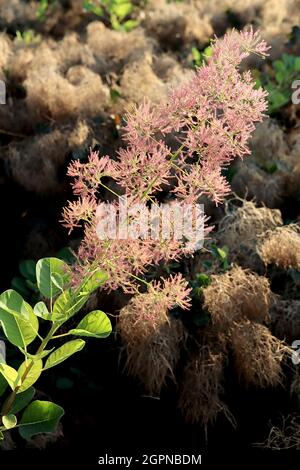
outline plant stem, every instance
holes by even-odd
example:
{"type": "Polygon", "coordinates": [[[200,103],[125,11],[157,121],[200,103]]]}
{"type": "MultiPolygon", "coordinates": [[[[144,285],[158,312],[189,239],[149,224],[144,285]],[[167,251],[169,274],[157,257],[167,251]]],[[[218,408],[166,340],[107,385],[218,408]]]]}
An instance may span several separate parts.
{"type": "MultiPolygon", "coordinates": [[[[15,388],[10,394],[4,403],[2,411],[0,417],[1,415],[1,420],[2,422],[2,417],[8,414],[12,407],[17,395],[19,389],[21,385],[19,385],[15,387],[15,388]]],[[[52,338],[56,330],[59,328],[60,324],[57,324],[53,323],[47,335],[43,340],[41,344],[38,349],[36,354],[40,354],[46,347],[48,343],[52,338]]],[[[27,366],[21,379],[21,384],[23,383],[31,369],[34,363],[34,361],[32,358],[29,362],[28,366],[27,366]]]]}
{"type": "Polygon", "coordinates": [[[70,335],[70,333],[65,333],[63,334],[52,336],[51,340],[52,339],[56,339],[70,335]]]}
{"type": "Polygon", "coordinates": [[[16,390],[15,390],[11,392],[4,404],[3,409],[1,413],[1,423],[2,421],[2,417],[9,413],[10,410],[16,398],[17,392],[16,390]]]}

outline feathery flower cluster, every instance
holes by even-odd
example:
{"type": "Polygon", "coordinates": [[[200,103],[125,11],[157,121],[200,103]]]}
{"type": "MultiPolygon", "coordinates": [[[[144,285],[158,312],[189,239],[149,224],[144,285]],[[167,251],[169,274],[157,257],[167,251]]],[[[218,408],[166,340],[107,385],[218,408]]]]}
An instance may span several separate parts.
{"type": "Polygon", "coordinates": [[[113,161],[107,156],[99,158],[98,152],[91,151],[87,163],[83,164],[80,161],[76,160],[69,166],[67,175],[74,178],[72,186],[74,194],[80,196],[89,196],[94,198],[98,189],[102,178],[106,176],[115,176],[113,161]]]}
{"type": "Polygon", "coordinates": [[[94,197],[87,196],[80,196],[79,199],[73,202],[69,201],[68,206],[63,208],[63,216],[64,226],[69,229],[69,234],[73,228],[82,226],[82,222],[88,222],[93,220],[95,212],[97,208],[97,203],[94,197]]]}
{"type": "Polygon", "coordinates": [[[99,158],[97,152],[92,152],[86,164],[75,162],[71,164],[68,174],[76,179],[72,188],[80,200],[70,204],[64,211],[65,225],[69,228],[78,225],[80,219],[85,222],[85,235],[78,254],[79,260],[78,269],[83,271],[90,262],[96,262],[111,275],[107,288],[112,289],[122,287],[127,290],[134,289],[134,276],[144,273],[149,265],[178,258],[187,253],[182,240],[99,240],[95,232],[95,217],[98,191],[104,177],[110,176],[119,188],[119,194],[126,194],[135,203],[156,204],[158,195],[162,200],[166,192],[182,204],[195,204],[203,194],[219,204],[231,188],[220,171],[236,157],[242,158],[250,153],[248,143],[256,123],[262,120],[266,106],[266,93],[261,89],[255,89],[250,72],[241,73],[238,67],[241,61],[251,53],[267,56],[268,45],[252,30],[240,33],[234,30],[225,35],[223,39],[214,41],[213,52],[207,64],[200,67],[190,81],[172,91],[166,103],[152,105],[146,100],[128,114],[123,137],[128,147],[118,150],[116,162],[107,156],[99,158]]]}
{"type": "Polygon", "coordinates": [[[108,274],[109,278],[105,285],[105,289],[114,290],[120,287],[127,293],[133,293],[137,292],[137,276],[143,275],[151,264],[155,264],[161,261],[174,260],[179,260],[179,249],[180,243],[177,241],[167,240],[161,241],[137,239],[123,240],[118,239],[114,240],[99,240],[96,233],[96,228],[92,225],[86,223],[85,234],[77,253],[78,262],[75,268],[75,277],[78,277],[78,283],[89,271],[89,266],[96,261],[98,266],[108,274]]]}
{"type": "Polygon", "coordinates": [[[137,144],[133,143],[125,149],[120,149],[118,153],[119,159],[114,168],[115,172],[115,179],[121,187],[125,188],[125,193],[137,202],[141,202],[147,199],[147,195],[161,190],[163,185],[168,184],[168,180],[171,175],[171,165],[168,159],[170,151],[163,142],[153,142],[145,143],[142,141],[137,144]],[[141,176],[141,169],[143,169],[143,173],[141,176]]]}
{"type": "Polygon", "coordinates": [[[181,273],[169,278],[149,284],[147,292],[136,295],[129,301],[128,305],[121,310],[120,319],[120,328],[124,334],[127,330],[132,342],[134,336],[135,326],[139,324],[137,341],[141,342],[147,337],[156,331],[161,326],[167,322],[169,322],[168,311],[177,306],[183,309],[188,309],[190,306],[190,301],[189,294],[191,290],[187,285],[187,282],[183,279],[181,273]]]}

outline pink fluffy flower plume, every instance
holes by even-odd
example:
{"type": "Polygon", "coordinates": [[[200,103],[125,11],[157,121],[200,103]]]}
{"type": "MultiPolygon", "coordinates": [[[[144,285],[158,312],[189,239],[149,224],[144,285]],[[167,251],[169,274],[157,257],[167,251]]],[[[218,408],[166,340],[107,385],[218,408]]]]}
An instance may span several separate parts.
{"type": "MultiPolygon", "coordinates": [[[[248,144],[257,122],[262,120],[267,107],[266,94],[261,88],[257,89],[250,72],[241,72],[239,65],[250,53],[263,57],[267,56],[268,46],[253,29],[241,32],[233,30],[220,39],[215,39],[212,44],[213,52],[207,63],[200,66],[189,81],[171,90],[167,102],[153,105],[146,99],[128,114],[123,130],[124,146],[117,152],[115,160],[92,151],[87,163],[73,162],[69,168],[69,174],[73,178],[73,188],[77,201],[70,202],[63,212],[64,223],[69,230],[81,224],[85,227],[84,236],[78,252],[77,275],[84,274],[92,262],[108,272],[110,277],[106,287],[110,289],[122,288],[128,291],[136,289],[137,276],[144,275],[149,267],[160,262],[167,262],[187,255],[185,240],[174,240],[150,239],[122,240],[98,239],[96,232],[96,213],[98,204],[105,201],[98,196],[111,189],[112,196],[125,195],[132,204],[144,204],[154,206],[167,201],[184,205],[198,204],[203,196],[210,198],[215,204],[220,204],[231,189],[222,171],[235,157],[243,158],[250,154],[248,144]]],[[[203,220],[205,224],[204,237],[209,232],[204,215],[203,220]]]]}

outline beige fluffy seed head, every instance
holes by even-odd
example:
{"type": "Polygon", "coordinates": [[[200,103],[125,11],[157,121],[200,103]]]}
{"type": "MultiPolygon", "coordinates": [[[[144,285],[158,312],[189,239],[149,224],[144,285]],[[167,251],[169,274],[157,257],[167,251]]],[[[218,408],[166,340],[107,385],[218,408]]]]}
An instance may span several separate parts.
{"type": "Polygon", "coordinates": [[[266,326],[250,322],[249,320],[243,322],[234,324],[231,330],[231,344],[233,349],[234,361],[236,372],[242,383],[246,386],[254,385],[261,388],[278,385],[281,382],[282,374],[281,364],[284,354],[287,350],[287,346],[272,334],[266,326]]]}
{"type": "Polygon", "coordinates": [[[257,246],[258,240],[266,232],[284,224],[279,209],[270,209],[266,207],[258,207],[251,201],[244,201],[239,208],[233,203],[239,201],[234,199],[226,204],[225,208],[226,212],[224,217],[220,223],[218,233],[218,239],[221,245],[226,245],[228,249],[230,261],[235,262],[240,265],[254,270],[259,270],[263,265],[257,253],[257,246]]]}
{"type": "Polygon", "coordinates": [[[271,293],[268,280],[266,278],[253,273],[238,266],[234,266],[231,270],[219,275],[213,275],[211,284],[203,290],[204,300],[204,305],[208,310],[211,316],[212,323],[221,329],[227,329],[231,326],[233,322],[245,319],[258,322],[263,322],[269,319],[269,308],[271,300],[271,293]]]}
{"type": "Polygon", "coordinates": [[[291,268],[298,269],[300,268],[300,226],[298,225],[294,224],[276,228],[274,231],[268,233],[260,245],[258,250],[261,257],[265,264],[274,264],[285,269],[291,268]]]}
{"type": "Polygon", "coordinates": [[[224,336],[213,334],[206,334],[203,338],[200,346],[198,350],[190,356],[184,371],[178,406],[186,421],[192,423],[201,423],[206,429],[209,423],[213,423],[219,413],[224,413],[233,424],[234,420],[229,410],[221,397],[223,391],[223,368],[227,358],[226,351],[226,344],[224,336]]]}
{"type": "Polygon", "coordinates": [[[183,325],[179,320],[173,318],[163,323],[153,332],[141,341],[137,341],[138,333],[145,334],[145,325],[142,321],[135,325],[130,335],[130,328],[133,326],[131,322],[130,316],[123,316],[120,314],[119,331],[123,339],[127,339],[125,347],[127,359],[126,362],[126,367],[130,375],[140,380],[146,392],[154,396],[159,396],[162,389],[168,379],[176,383],[175,368],[180,356],[180,352],[181,346],[186,342],[187,334],[183,325]]]}

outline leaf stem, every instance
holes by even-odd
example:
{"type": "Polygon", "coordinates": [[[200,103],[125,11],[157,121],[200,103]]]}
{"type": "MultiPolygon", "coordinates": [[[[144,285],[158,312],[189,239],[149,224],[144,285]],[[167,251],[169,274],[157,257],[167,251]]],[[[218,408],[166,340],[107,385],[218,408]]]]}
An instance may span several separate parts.
{"type": "MultiPolygon", "coordinates": [[[[12,407],[16,398],[18,391],[21,385],[19,385],[15,387],[15,388],[10,394],[4,403],[1,413],[0,418],[1,416],[1,423],[2,421],[3,416],[4,416],[8,414],[12,407]]],[[[38,349],[36,354],[39,354],[44,351],[48,343],[52,338],[56,330],[59,328],[60,324],[57,324],[53,323],[47,335],[43,340],[38,349]]],[[[34,359],[31,359],[23,374],[21,378],[21,384],[23,383],[31,369],[34,363],[34,359]]]]}

